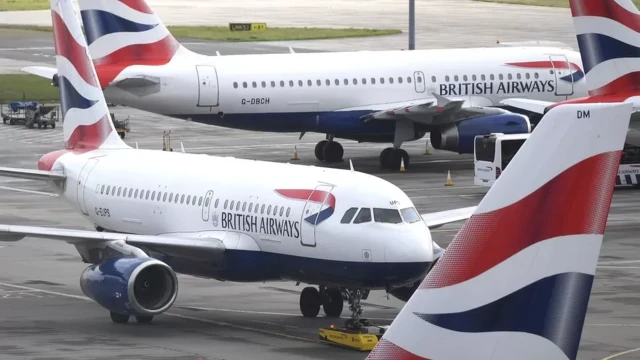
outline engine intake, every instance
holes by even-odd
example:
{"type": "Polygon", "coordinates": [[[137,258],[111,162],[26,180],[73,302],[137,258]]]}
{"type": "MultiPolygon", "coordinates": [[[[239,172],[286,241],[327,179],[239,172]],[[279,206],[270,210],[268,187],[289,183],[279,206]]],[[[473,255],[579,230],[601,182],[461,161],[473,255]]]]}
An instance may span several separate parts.
{"type": "Polygon", "coordinates": [[[454,151],[463,154],[474,154],[474,140],[477,135],[487,135],[493,133],[516,134],[527,133],[531,133],[531,124],[529,118],[524,115],[513,113],[491,115],[481,116],[458,122],[454,124],[449,124],[431,132],[430,137],[431,142],[434,148],[442,150],[454,151]]]}
{"type": "Polygon", "coordinates": [[[158,260],[150,258],[114,258],[97,265],[93,265],[85,269],[80,278],[80,285],[83,293],[111,312],[134,316],[152,316],[160,314],[168,310],[176,300],[178,291],[178,282],[175,272],[166,264],[158,260]]]}

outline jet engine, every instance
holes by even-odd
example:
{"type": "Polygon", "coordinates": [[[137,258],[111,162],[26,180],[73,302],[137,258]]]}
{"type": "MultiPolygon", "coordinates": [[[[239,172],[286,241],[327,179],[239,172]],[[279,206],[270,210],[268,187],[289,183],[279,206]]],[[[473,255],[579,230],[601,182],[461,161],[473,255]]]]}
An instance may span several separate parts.
{"type": "Polygon", "coordinates": [[[111,312],[123,315],[146,317],[157,315],[167,311],[173,304],[176,299],[178,290],[178,282],[175,272],[166,264],[158,260],[146,257],[147,258],[115,258],[107,260],[99,264],[90,266],[84,270],[80,278],[80,285],[84,294],[111,312]]]}
{"type": "Polygon", "coordinates": [[[486,115],[460,121],[454,124],[449,124],[431,132],[430,139],[434,148],[442,150],[454,151],[463,154],[474,154],[474,138],[479,135],[487,135],[491,133],[518,134],[531,132],[531,126],[530,119],[524,115],[513,113],[503,113],[505,114],[486,115]]]}

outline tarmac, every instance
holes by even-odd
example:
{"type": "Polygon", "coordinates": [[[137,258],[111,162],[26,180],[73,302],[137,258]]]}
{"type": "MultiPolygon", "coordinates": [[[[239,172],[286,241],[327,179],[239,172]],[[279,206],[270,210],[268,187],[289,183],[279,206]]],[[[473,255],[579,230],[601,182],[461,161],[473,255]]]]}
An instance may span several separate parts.
{"type": "MultiPolygon", "coordinates": [[[[317,328],[345,321],[325,318],[305,319],[300,315],[298,301],[302,287],[291,283],[242,284],[180,276],[180,294],[172,309],[148,325],[131,324],[123,326],[112,324],[108,312],[82,295],[78,282],[84,265],[73,246],[62,242],[28,238],[18,243],[0,243],[0,359],[241,359],[364,359],[366,354],[317,343],[317,328]]],[[[637,236],[640,231],[640,189],[622,188],[615,192],[581,343],[578,359],[640,359],[640,281],[640,253],[637,236]]],[[[458,0],[418,1],[419,47],[493,43],[498,34],[511,41],[530,39],[534,36],[561,41],[574,35],[568,10],[496,5],[458,0]]],[[[168,24],[178,24],[186,19],[214,24],[247,20],[266,21],[274,26],[316,25],[338,26],[403,27],[406,11],[405,2],[360,0],[287,2],[236,2],[222,0],[209,7],[197,2],[149,1],[152,6],[168,24]],[[198,7],[198,19],[187,18],[187,9],[198,7]]],[[[298,134],[268,134],[227,129],[173,119],[115,106],[116,118],[130,117],[132,130],[124,141],[148,149],[162,149],[162,130],[171,130],[173,148],[178,151],[181,142],[189,152],[283,162],[289,162],[295,145],[301,164],[323,166],[313,155],[313,147],[323,136],[309,133],[298,141],[298,134]]],[[[331,166],[347,169],[352,159],[355,169],[382,177],[405,190],[421,213],[477,205],[488,190],[473,185],[472,157],[432,150],[432,155],[424,155],[424,139],[403,146],[411,155],[411,167],[401,174],[379,170],[378,154],[386,145],[343,141],[346,162],[331,166]],[[447,171],[451,171],[454,187],[444,187],[447,171]]],[[[46,185],[34,181],[0,178],[0,223],[92,229],[70,206],[49,194],[46,185]]],[[[41,130],[0,124],[0,166],[33,168],[44,153],[62,148],[62,128],[41,130]]],[[[34,64],[53,64],[52,34],[0,30],[0,66],[6,71],[34,64]]],[[[320,42],[295,42],[295,51],[398,48],[406,44],[405,36],[320,42]]],[[[185,46],[206,54],[286,52],[291,43],[220,43],[185,40],[185,46]]],[[[381,292],[373,292],[363,304],[366,317],[381,325],[390,323],[404,303],[381,292]]],[[[460,228],[460,222],[432,231],[433,239],[445,248],[460,228]]],[[[0,24],[9,19],[22,22],[15,14],[0,13],[0,24]]],[[[51,22],[48,11],[45,17],[30,16],[31,21],[51,22]]]]}

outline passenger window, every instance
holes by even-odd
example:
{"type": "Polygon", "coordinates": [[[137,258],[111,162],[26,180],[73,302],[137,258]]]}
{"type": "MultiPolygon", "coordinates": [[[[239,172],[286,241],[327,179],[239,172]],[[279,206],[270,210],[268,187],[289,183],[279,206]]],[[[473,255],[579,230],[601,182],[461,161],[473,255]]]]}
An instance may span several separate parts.
{"type": "MultiPolygon", "coordinates": [[[[177,204],[179,200],[180,196],[180,194],[176,194],[175,196],[174,203],[176,203],[177,204]]],[[[182,195],[183,197],[184,199],[184,195],[182,195]]]]}
{"type": "Polygon", "coordinates": [[[256,204],[254,212],[257,214],[259,211],[259,204],[256,204]]]}
{"type": "Polygon", "coordinates": [[[106,195],[109,195],[111,186],[108,186],[106,191],[106,195]]]}
{"type": "Polygon", "coordinates": [[[371,82],[374,86],[376,82],[376,79],[375,78],[371,78],[371,82]]]}
{"type": "Polygon", "coordinates": [[[235,202],[236,201],[231,201],[230,205],[229,210],[233,210],[235,202]]]}
{"type": "Polygon", "coordinates": [[[407,208],[403,209],[400,211],[405,222],[409,223],[413,223],[421,220],[420,216],[415,209],[415,208],[410,207],[412,208],[407,208]]]}
{"type": "Polygon", "coordinates": [[[271,81],[271,86],[273,89],[276,85],[275,81],[271,81]]]}
{"type": "Polygon", "coordinates": [[[186,204],[188,205],[189,204],[191,199],[191,195],[190,195],[188,196],[187,197],[186,204]]]}
{"type": "Polygon", "coordinates": [[[184,203],[185,195],[186,194],[182,194],[180,199],[180,203],[182,204],[184,203]]]}
{"type": "Polygon", "coordinates": [[[280,86],[283,87],[285,86],[285,82],[284,81],[280,81],[280,86]]]}
{"type": "Polygon", "coordinates": [[[241,204],[239,200],[236,204],[236,211],[239,211],[240,209],[241,204]]]}
{"type": "Polygon", "coordinates": [[[122,196],[125,197],[127,196],[127,188],[125,187],[123,191],[122,196]]]}
{"type": "Polygon", "coordinates": [[[262,88],[266,88],[266,82],[264,81],[261,82],[262,88]]]}
{"type": "Polygon", "coordinates": [[[255,81],[252,82],[252,87],[255,88],[257,87],[257,85],[255,81]]]}
{"type": "Polygon", "coordinates": [[[335,79],[335,81],[334,81],[336,86],[339,86],[340,82],[339,84],[339,79],[335,79]]]}
{"type": "Polygon", "coordinates": [[[418,75],[417,77],[417,81],[418,83],[422,83],[423,81],[422,76],[418,75]]]}
{"type": "Polygon", "coordinates": [[[247,204],[248,203],[244,202],[242,208],[243,213],[246,209],[247,204]]]}
{"type": "Polygon", "coordinates": [[[267,215],[270,215],[271,213],[272,206],[270,205],[269,204],[267,211],[267,215]]]}
{"type": "Polygon", "coordinates": [[[372,221],[371,220],[371,212],[370,208],[362,208],[356,217],[353,223],[356,224],[364,223],[372,221]]]}
{"type": "Polygon", "coordinates": [[[137,188],[135,191],[134,198],[137,198],[138,197],[138,193],[139,191],[137,188]]]}
{"type": "Polygon", "coordinates": [[[412,78],[411,77],[407,77],[407,81],[408,83],[412,83],[412,78]]]}
{"type": "Polygon", "coordinates": [[[389,83],[392,84],[394,83],[394,81],[393,77],[390,77],[389,79],[389,83]]]}
{"type": "Polygon", "coordinates": [[[146,196],[145,199],[148,200],[150,196],[150,192],[151,193],[148,189],[146,192],[146,196]]]}
{"type": "Polygon", "coordinates": [[[537,73],[538,72],[534,73],[534,78],[537,79],[539,78],[539,74],[537,73]]]}
{"type": "Polygon", "coordinates": [[[380,223],[386,223],[397,224],[402,223],[402,219],[398,210],[394,209],[389,209],[373,208],[374,217],[374,221],[380,223]]]}
{"type": "Polygon", "coordinates": [[[512,80],[512,74],[508,74],[508,76],[507,74],[508,80],[512,80]]]}
{"type": "Polygon", "coordinates": [[[349,224],[353,218],[356,213],[358,209],[354,207],[349,209],[345,212],[345,213],[340,222],[343,224],[349,224]]]}
{"type": "Polygon", "coordinates": [[[402,77],[398,77],[398,83],[402,84],[403,80],[402,77]]]}
{"type": "Polygon", "coordinates": [[[550,74],[554,74],[554,70],[553,69],[549,71],[550,74]]]}
{"type": "Polygon", "coordinates": [[[156,198],[155,197],[156,192],[154,190],[152,193],[151,199],[152,201],[156,198]]]}
{"type": "Polygon", "coordinates": [[[481,75],[481,80],[484,81],[486,80],[486,78],[484,74],[481,75]]]}
{"type": "Polygon", "coordinates": [[[163,193],[159,192],[158,191],[157,201],[161,201],[161,194],[163,193]]]}
{"type": "Polygon", "coordinates": [[[477,79],[476,75],[472,75],[472,81],[477,81],[477,79]]]}
{"type": "Polygon", "coordinates": [[[120,187],[118,187],[117,196],[120,196],[122,188],[120,187]]]}
{"type": "Polygon", "coordinates": [[[233,87],[237,89],[238,88],[238,84],[239,83],[235,82],[233,83],[233,87]]]}
{"type": "Polygon", "coordinates": [[[293,87],[294,85],[294,83],[291,79],[289,82],[290,87],[293,87]]]}
{"type": "Polygon", "coordinates": [[[530,79],[530,75],[531,74],[527,73],[526,72],[525,77],[528,81],[530,79]]]}
{"type": "Polygon", "coordinates": [[[196,205],[197,200],[197,196],[193,196],[192,198],[192,202],[191,205],[194,206],[196,205]]]}
{"type": "Polygon", "coordinates": [[[519,81],[521,79],[521,75],[519,72],[516,76],[519,81]]]}
{"type": "Polygon", "coordinates": [[[264,203],[261,207],[261,214],[264,214],[265,207],[264,203]]]}
{"type": "Polygon", "coordinates": [[[163,196],[163,197],[162,201],[164,202],[168,201],[167,200],[168,193],[166,191],[163,196]]]}
{"type": "Polygon", "coordinates": [[[253,204],[254,203],[250,203],[249,205],[248,212],[250,213],[252,212],[253,204]]]}
{"type": "Polygon", "coordinates": [[[458,75],[455,75],[454,77],[454,81],[457,82],[459,81],[459,79],[458,75]]]}
{"type": "Polygon", "coordinates": [[[433,83],[435,83],[437,79],[436,79],[435,75],[434,77],[433,75],[431,79],[433,83]]]}
{"type": "Polygon", "coordinates": [[[276,214],[277,216],[278,206],[274,206],[273,213],[274,217],[276,214]]]}
{"type": "MultiPolygon", "coordinates": [[[[201,197],[203,196],[199,197],[198,202],[198,206],[201,206],[203,201],[203,197],[201,197]]],[[[206,205],[208,208],[208,205],[210,201],[210,200],[208,197],[206,201],[206,205]]]]}
{"type": "Polygon", "coordinates": [[[499,80],[501,80],[501,82],[504,78],[503,74],[499,74],[499,80]]]}
{"type": "Polygon", "coordinates": [[[447,74],[447,76],[445,76],[445,80],[446,82],[450,82],[450,78],[447,74]]]}
{"type": "Polygon", "coordinates": [[[300,80],[299,79],[298,84],[301,88],[303,86],[303,82],[304,81],[300,80]]]}
{"type": "Polygon", "coordinates": [[[358,83],[358,81],[355,77],[353,80],[353,85],[357,85],[358,83]]]}
{"type": "Polygon", "coordinates": [[[224,210],[226,210],[227,209],[228,201],[229,200],[225,200],[224,206],[224,210]]]}
{"type": "Polygon", "coordinates": [[[495,80],[495,76],[492,74],[490,74],[490,80],[493,81],[495,80]]]}
{"type": "Polygon", "coordinates": [[[321,86],[322,83],[321,80],[318,79],[316,82],[317,87],[318,86],[321,86]]]}
{"type": "Polygon", "coordinates": [[[291,208],[287,208],[286,217],[289,217],[290,216],[290,212],[291,208]]]}
{"type": "Polygon", "coordinates": [[[308,80],[307,83],[310,88],[313,84],[314,83],[310,80],[308,80]]]}
{"type": "Polygon", "coordinates": [[[463,81],[466,81],[464,82],[468,81],[468,79],[467,75],[464,75],[463,77],[463,81]]]}
{"type": "Polygon", "coordinates": [[[344,79],[344,85],[348,85],[348,79],[344,79]]]}
{"type": "Polygon", "coordinates": [[[243,88],[247,88],[247,83],[245,82],[243,82],[243,88]]]}
{"type": "Polygon", "coordinates": [[[216,199],[215,204],[214,208],[215,206],[216,210],[218,208],[219,200],[220,199],[216,199]]]}
{"type": "Polygon", "coordinates": [[[365,85],[367,84],[367,79],[366,78],[362,78],[362,84],[365,85]]]}
{"type": "Polygon", "coordinates": [[[380,84],[384,84],[385,83],[385,79],[381,77],[380,80],[380,84]]]}
{"type": "Polygon", "coordinates": [[[329,86],[331,85],[331,83],[329,79],[326,80],[326,85],[329,86]]]}
{"type": "Polygon", "coordinates": [[[168,202],[172,202],[173,200],[173,193],[170,193],[169,197],[168,202]]]}
{"type": "Polygon", "coordinates": [[[283,215],[284,207],[281,207],[280,210],[279,216],[282,216],[283,215]]]}

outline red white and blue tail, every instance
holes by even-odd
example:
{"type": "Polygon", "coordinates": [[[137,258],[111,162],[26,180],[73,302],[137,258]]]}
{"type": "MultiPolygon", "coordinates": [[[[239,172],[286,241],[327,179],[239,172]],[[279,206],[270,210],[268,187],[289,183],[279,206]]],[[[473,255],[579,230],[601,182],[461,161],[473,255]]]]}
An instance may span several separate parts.
{"type": "Polygon", "coordinates": [[[102,83],[106,86],[125,68],[135,65],[144,65],[155,66],[168,64],[178,53],[189,53],[171,34],[161,21],[147,5],[144,0],[79,0],[82,19],[90,52],[92,56],[102,83]]]}
{"type": "Polygon", "coordinates": [[[571,9],[578,42],[586,75],[590,96],[629,93],[640,90],[640,13],[631,0],[570,0],[571,9]]]}
{"type": "Polygon", "coordinates": [[[461,229],[438,262],[399,314],[368,359],[404,360],[431,359],[575,359],[577,353],[624,142],[633,104],[598,103],[560,106],[549,111],[481,202],[476,211],[461,229]]]}
{"type": "Polygon", "coordinates": [[[129,147],[120,139],[111,122],[109,111],[91,60],[72,0],[51,0],[52,19],[53,25],[55,50],[62,110],[65,149],[76,151],[87,151],[100,148],[125,148],[129,147]]]}

